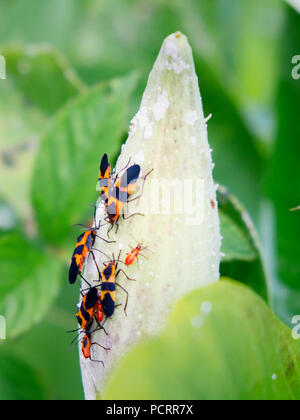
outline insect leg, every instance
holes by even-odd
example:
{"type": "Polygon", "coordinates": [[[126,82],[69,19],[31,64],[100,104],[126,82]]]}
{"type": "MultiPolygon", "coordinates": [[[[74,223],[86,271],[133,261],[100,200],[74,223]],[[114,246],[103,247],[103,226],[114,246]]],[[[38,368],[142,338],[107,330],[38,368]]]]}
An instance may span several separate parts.
{"type": "Polygon", "coordinates": [[[127,309],[129,295],[127,290],[122,286],[118,283],[115,284],[122,289],[126,294],[126,300],[124,308],[125,315],[127,316],[126,308],[127,309]]]}

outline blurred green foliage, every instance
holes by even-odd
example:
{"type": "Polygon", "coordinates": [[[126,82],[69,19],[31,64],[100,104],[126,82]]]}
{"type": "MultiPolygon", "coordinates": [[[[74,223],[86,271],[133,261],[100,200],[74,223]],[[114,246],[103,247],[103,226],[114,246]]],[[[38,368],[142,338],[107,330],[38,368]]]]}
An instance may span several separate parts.
{"type": "Polygon", "coordinates": [[[221,269],[222,275],[236,278],[253,289],[263,298],[268,302],[270,298],[270,280],[267,273],[258,236],[254,226],[248,214],[238,200],[228,192],[222,185],[218,190],[217,196],[219,204],[219,211],[221,223],[221,230],[223,237],[222,247],[223,257],[221,265],[221,269]]]}
{"type": "Polygon", "coordinates": [[[41,111],[50,115],[54,113],[70,99],[74,97],[84,90],[83,84],[62,56],[53,48],[50,46],[39,46],[18,47],[12,47],[4,48],[2,52],[7,62],[7,67],[6,69],[18,90],[20,92],[34,105],[41,111]]]}
{"type": "Polygon", "coordinates": [[[286,399],[299,400],[300,396],[299,376],[300,372],[299,357],[300,344],[292,339],[289,328],[278,320],[264,302],[244,286],[224,279],[215,285],[196,291],[182,299],[173,310],[165,330],[161,336],[137,347],[124,358],[111,380],[104,395],[104,399],[139,400],[147,399],[156,400],[195,400],[199,399],[212,400],[271,400],[286,399]]]}
{"type": "MultiPolygon", "coordinates": [[[[267,301],[269,297],[276,313],[289,325],[293,315],[300,314],[299,253],[299,213],[290,213],[289,209],[300,203],[299,162],[299,124],[296,118],[300,100],[300,81],[291,78],[292,57],[300,53],[300,16],[280,0],[173,0],[116,0],[113,7],[110,1],[85,0],[79,1],[0,0],[0,53],[7,59],[7,80],[0,80],[0,215],[0,314],[6,316],[8,341],[0,343],[0,398],[16,399],[43,398],[72,399],[83,398],[76,350],[68,352],[68,345],[71,339],[65,332],[76,327],[74,316],[78,291],[67,284],[67,267],[76,233],[70,224],[87,222],[93,213],[87,205],[94,202],[97,170],[101,153],[105,151],[116,157],[130,121],[137,110],[146,81],[163,39],[177,29],[187,34],[192,46],[206,115],[214,114],[209,123],[209,137],[216,165],[214,178],[230,190],[219,190],[224,256],[221,268],[222,274],[233,277],[251,287],[267,301]]],[[[270,396],[277,396],[276,391],[270,389],[270,396]]]]}
{"type": "Polygon", "coordinates": [[[128,116],[129,97],[136,83],[136,77],[129,76],[114,81],[109,85],[105,84],[90,90],[65,108],[57,117],[55,122],[43,139],[36,161],[36,165],[33,175],[32,198],[37,220],[39,231],[45,240],[53,244],[61,244],[70,230],[70,225],[77,223],[82,215],[83,203],[95,203],[95,188],[97,181],[95,177],[95,170],[99,165],[99,156],[96,152],[100,143],[104,150],[110,150],[113,155],[117,153],[121,137],[125,129],[128,116]],[[95,178],[96,182],[89,182],[95,178]]]}

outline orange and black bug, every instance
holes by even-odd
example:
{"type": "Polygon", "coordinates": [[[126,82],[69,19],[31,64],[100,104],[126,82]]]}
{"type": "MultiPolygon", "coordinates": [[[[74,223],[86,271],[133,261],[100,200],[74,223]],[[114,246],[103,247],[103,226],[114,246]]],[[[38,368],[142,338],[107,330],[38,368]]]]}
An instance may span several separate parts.
{"type": "Polygon", "coordinates": [[[109,194],[109,197],[106,203],[107,218],[106,220],[112,225],[116,222],[117,224],[121,214],[125,220],[135,215],[141,215],[139,212],[126,218],[125,217],[123,212],[125,204],[134,201],[138,199],[142,196],[144,187],[145,181],[147,177],[152,171],[152,170],[144,177],[142,191],[140,195],[129,201],[130,196],[132,195],[137,182],[140,176],[141,169],[139,165],[134,165],[129,167],[112,188],[109,194]]]}
{"type": "Polygon", "coordinates": [[[104,367],[104,365],[103,361],[92,359],[91,352],[91,347],[96,345],[104,349],[105,350],[110,350],[109,348],[105,348],[105,347],[97,343],[92,343],[91,340],[91,335],[90,333],[86,333],[82,340],[82,352],[85,359],[88,359],[92,361],[93,362],[101,363],[104,367]]]}
{"type": "Polygon", "coordinates": [[[111,186],[111,167],[109,163],[107,154],[104,154],[101,161],[99,172],[100,197],[103,201],[107,202],[109,198],[109,193],[111,186]]]}
{"type": "Polygon", "coordinates": [[[104,315],[102,304],[96,287],[92,287],[83,298],[79,309],[76,315],[76,317],[81,328],[85,331],[89,331],[92,325],[93,319],[95,319],[99,328],[105,331],[103,326],[100,323],[103,321],[104,315]]]}
{"type": "Polygon", "coordinates": [[[75,283],[78,275],[79,275],[84,279],[81,273],[83,269],[86,259],[89,253],[92,249],[95,242],[96,234],[96,230],[90,229],[83,233],[78,237],[76,245],[71,261],[69,272],[69,280],[70,284],[75,283]]]}
{"type": "Polygon", "coordinates": [[[112,224],[119,218],[122,211],[129,198],[132,193],[136,183],[139,177],[141,169],[139,165],[134,165],[129,168],[126,171],[117,182],[110,192],[108,200],[106,203],[106,208],[108,217],[108,221],[112,224]]]}
{"type": "Polygon", "coordinates": [[[118,267],[118,262],[122,262],[120,260],[121,250],[119,256],[117,260],[113,259],[109,264],[105,266],[101,276],[102,278],[100,300],[102,304],[102,308],[104,313],[106,317],[110,317],[114,314],[116,299],[116,286],[120,287],[126,294],[126,302],[124,308],[125,314],[128,302],[128,294],[127,290],[120,285],[116,280],[121,271],[125,275],[128,280],[135,281],[129,278],[122,268],[117,271],[118,267]]]}
{"type": "Polygon", "coordinates": [[[76,315],[77,320],[81,328],[85,331],[89,331],[93,322],[93,320],[95,316],[95,311],[97,311],[97,307],[99,299],[98,292],[96,287],[92,287],[83,297],[80,307],[76,315]]]}
{"type": "Polygon", "coordinates": [[[92,287],[83,297],[80,307],[76,315],[76,318],[80,326],[77,330],[69,331],[69,333],[77,332],[81,330],[78,335],[72,342],[73,344],[81,334],[86,333],[91,333],[103,329],[106,334],[107,334],[104,327],[101,323],[104,317],[104,313],[102,308],[102,304],[98,292],[97,287],[92,287]],[[93,324],[93,320],[95,320],[98,326],[94,331],[90,331],[93,324]]]}
{"type": "MultiPolygon", "coordinates": [[[[112,186],[115,182],[118,177],[120,172],[116,175],[115,175],[113,180],[112,178],[111,167],[109,163],[107,154],[104,154],[101,161],[99,172],[99,178],[98,178],[100,189],[100,197],[103,201],[107,203],[110,193],[112,186]]],[[[126,169],[129,165],[130,161],[130,158],[129,161],[127,165],[121,170],[121,172],[126,169]]]]}
{"type": "MultiPolygon", "coordinates": [[[[99,223],[99,227],[91,228],[89,229],[78,237],[75,249],[72,257],[70,266],[69,271],[69,283],[73,285],[76,281],[78,275],[80,275],[83,280],[89,285],[89,284],[84,278],[81,274],[87,257],[90,252],[97,267],[100,276],[100,272],[96,263],[95,257],[92,249],[94,245],[96,237],[97,237],[108,243],[111,243],[115,241],[109,241],[99,236],[95,233],[101,228],[99,223]]],[[[83,226],[82,224],[78,226],[83,226]]]]}
{"type": "Polygon", "coordinates": [[[129,253],[127,255],[125,259],[125,264],[128,266],[132,265],[136,259],[138,262],[138,256],[142,256],[146,258],[141,252],[147,248],[143,247],[141,243],[139,244],[138,244],[136,248],[135,248],[129,253]]]}

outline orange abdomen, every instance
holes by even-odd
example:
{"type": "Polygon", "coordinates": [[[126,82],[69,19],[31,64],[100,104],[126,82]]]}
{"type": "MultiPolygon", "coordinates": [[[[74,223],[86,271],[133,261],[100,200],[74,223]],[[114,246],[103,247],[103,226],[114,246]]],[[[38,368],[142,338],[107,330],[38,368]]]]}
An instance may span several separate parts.
{"type": "Polygon", "coordinates": [[[99,302],[97,305],[97,307],[96,316],[99,323],[101,323],[103,320],[104,316],[103,307],[102,309],[102,304],[99,302]]]}
{"type": "Polygon", "coordinates": [[[87,335],[83,338],[82,343],[82,352],[85,359],[90,359],[91,355],[90,351],[91,345],[89,337],[87,335]]]}
{"type": "Polygon", "coordinates": [[[126,256],[125,263],[128,266],[132,264],[136,259],[139,253],[139,251],[140,250],[136,249],[134,250],[126,256]]]}

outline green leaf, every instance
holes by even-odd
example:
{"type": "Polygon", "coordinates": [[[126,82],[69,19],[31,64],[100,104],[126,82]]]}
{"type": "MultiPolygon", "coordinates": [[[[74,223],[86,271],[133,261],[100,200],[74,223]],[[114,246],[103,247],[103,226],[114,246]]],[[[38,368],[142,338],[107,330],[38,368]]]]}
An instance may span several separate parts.
{"type": "Polygon", "coordinates": [[[76,74],[63,57],[58,51],[49,45],[31,45],[25,48],[17,47],[11,47],[1,48],[1,52],[4,56],[6,60],[7,72],[9,78],[14,80],[15,84],[24,95],[27,102],[33,103],[35,105],[47,114],[52,114],[68,101],[84,89],[83,85],[76,74]]]}
{"type": "Polygon", "coordinates": [[[263,172],[264,162],[255,145],[255,139],[251,134],[245,123],[241,117],[240,111],[233,101],[227,89],[225,89],[219,78],[214,75],[214,69],[200,57],[196,57],[196,69],[199,76],[199,82],[200,86],[205,86],[205,90],[203,94],[203,103],[205,115],[213,114],[208,123],[208,132],[210,141],[213,151],[212,155],[215,163],[214,176],[219,183],[227,186],[233,194],[237,196],[250,213],[254,220],[258,220],[258,208],[257,201],[259,201],[262,194],[260,186],[260,182],[263,172]]]}
{"type": "Polygon", "coordinates": [[[223,238],[223,242],[222,251],[224,255],[223,260],[224,261],[240,260],[247,261],[252,261],[257,258],[257,253],[254,247],[249,238],[243,230],[228,216],[220,208],[219,214],[221,222],[221,230],[223,238]]]}
{"type": "Polygon", "coordinates": [[[43,129],[47,120],[45,116],[36,108],[25,102],[24,97],[11,80],[9,79],[0,82],[0,143],[2,155],[5,164],[8,165],[13,166],[13,157],[9,157],[3,156],[5,152],[18,146],[20,147],[30,141],[35,140],[39,131],[43,129]]]}
{"type": "Polygon", "coordinates": [[[249,215],[240,203],[225,187],[221,186],[218,190],[218,195],[219,209],[221,224],[221,231],[223,238],[222,247],[222,251],[224,255],[221,266],[221,275],[242,279],[241,281],[250,287],[266,300],[269,301],[269,281],[263,259],[260,242],[254,226],[249,215]]]}
{"type": "MultiPolygon", "coordinates": [[[[221,0],[212,0],[208,2],[195,0],[188,0],[184,2],[174,0],[171,4],[176,12],[182,28],[189,36],[195,49],[202,57],[208,61],[213,72],[223,84],[234,103],[238,104],[238,108],[258,143],[259,148],[266,148],[272,139],[275,124],[274,111],[274,93],[276,89],[278,80],[278,40],[282,33],[282,25],[284,18],[283,2],[279,0],[252,0],[251,2],[235,0],[228,2],[221,0]]],[[[219,108],[226,112],[225,108],[219,108]]]]}
{"type": "Polygon", "coordinates": [[[192,293],[180,301],[172,312],[168,324],[160,337],[152,340],[131,351],[122,361],[112,378],[103,397],[107,399],[195,400],[256,400],[284,400],[296,400],[300,398],[299,365],[300,343],[292,338],[290,330],[276,318],[263,301],[247,287],[231,281],[224,280],[216,284],[192,293]]]}
{"type": "Polygon", "coordinates": [[[38,0],[27,0],[26,4],[22,2],[4,0],[2,6],[0,20],[0,39],[4,42],[9,42],[29,44],[47,40],[53,44],[63,47],[67,50],[78,50],[78,46],[74,35],[78,30],[82,24],[83,16],[83,11],[87,8],[85,3],[68,0],[61,2],[61,0],[54,0],[49,3],[42,2],[38,0]]]}
{"type": "Polygon", "coordinates": [[[278,118],[279,124],[274,153],[272,158],[270,179],[269,184],[269,192],[275,207],[277,218],[277,222],[276,227],[278,235],[279,274],[286,283],[295,288],[299,288],[300,269],[299,260],[299,248],[300,226],[299,214],[288,211],[299,204],[300,191],[299,172],[299,160],[300,146],[299,142],[300,134],[300,127],[299,122],[295,116],[294,111],[299,108],[300,100],[300,81],[292,78],[291,70],[296,65],[291,63],[292,58],[300,48],[300,35],[298,30],[300,22],[300,15],[291,9],[290,9],[286,26],[286,34],[284,41],[282,52],[282,76],[278,98],[278,118]]]}
{"type": "Polygon", "coordinates": [[[71,103],[59,113],[53,125],[44,138],[38,154],[34,173],[32,197],[40,232],[47,241],[56,244],[63,242],[72,224],[80,222],[80,218],[85,214],[89,203],[95,202],[99,166],[102,155],[106,152],[113,158],[119,149],[121,137],[125,128],[130,94],[136,83],[137,79],[135,74],[112,82],[108,85],[102,85],[92,89],[75,101],[71,103]]]}
{"type": "Polygon", "coordinates": [[[16,213],[10,204],[3,200],[0,195],[0,234],[1,236],[6,234],[9,232],[16,231],[21,228],[20,226],[20,222],[16,213]]]}
{"type": "Polygon", "coordinates": [[[31,177],[33,163],[39,139],[38,133],[45,128],[47,121],[44,115],[36,108],[25,103],[24,97],[8,79],[0,82],[0,169],[1,173],[0,182],[0,193],[4,200],[11,204],[21,220],[27,220],[30,216],[30,199],[29,188],[31,177]]]}
{"type": "Polygon", "coordinates": [[[26,363],[14,356],[3,353],[1,346],[0,347],[0,398],[2,401],[7,400],[13,401],[22,400],[44,400],[47,396],[43,389],[43,384],[36,372],[26,363]]]}
{"type": "Polygon", "coordinates": [[[271,162],[267,186],[267,190],[271,203],[269,217],[264,221],[277,240],[269,245],[274,251],[274,265],[272,269],[274,273],[274,280],[278,279],[274,285],[275,307],[282,318],[289,322],[294,315],[300,313],[299,299],[300,295],[300,275],[299,252],[300,223],[299,212],[293,212],[289,210],[298,206],[300,197],[299,167],[300,145],[299,141],[300,135],[300,126],[297,115],[300,103],[300,80],[292,77],[293,73],[298,73],[296,65],[292,63],[292,58],[300,52],[300,15],[291,8],[287,8],[287,17],[284,36],[282,44],[281,63],[281,81],[279,87],[277,101],[278,129],[274,151],[271,162]]]}
{"type": "MultiPolygon", "coordinates": [[[[30,364],[42,380],[41,386],[47,394],[47,399],[54,400],[74,400],[83,399],[83,394],[81,377],[78,362],[78,347],[75,345],[70,346],[71,341],[75,338],[77,334],[68,334],[65,332],[77,328],[77,323],[75,318],[75,314],[77,310],[76,302],[78,301],[78,288],[70,286],[66,280],[67,273],[64,269],[60,276],[63,280],[60,294],[54,305],[42,322],[32,328],[26,333],[13,340],[0,341],[0,358],[5,354],[9,354],[21,360],[30,361],[30,364]]],[[[17,372],[13,372],[15,377],[14,382],[17,382],[17,372]]],[[[25,387],[27,383],[26,378],[23,381],[25,387]]]]}
{"type": "Polygon", "coordinates": [[[0,268],[2,279],[0,285],[0,314],[6,318],[6,332],[8,338],[13,338],[25,332],[42,319],[49,309],[59,291],[60,281],[59,273],[60,269],[60,264],[55,257],[50,257],[46,256],[44,250],[40,247],[30,242],[25,238],[19,234],[8,234],[0,237],[0,268]]]}

